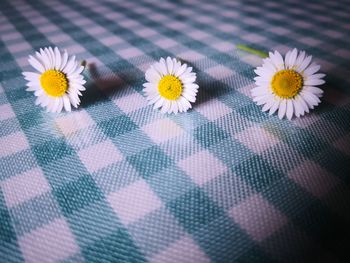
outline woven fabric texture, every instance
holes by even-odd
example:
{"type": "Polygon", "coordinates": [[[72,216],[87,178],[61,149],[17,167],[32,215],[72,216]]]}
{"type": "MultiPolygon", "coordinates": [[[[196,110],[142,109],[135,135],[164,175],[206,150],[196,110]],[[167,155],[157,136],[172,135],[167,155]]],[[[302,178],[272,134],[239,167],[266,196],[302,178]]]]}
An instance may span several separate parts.
{"type": "Polygon", "coordinates": [[[218,0],[161,1],[153,0],[121,1],[102,0],[26,1],[2,0],[0,4],[0,251],[0,262],[151,262],[158,263],[227,262],[349,262],[350,226],[350,50],[350,1],[252,0],[228,1],[218,0]],[[251,99],[250,91],[253,86],[254,68],[262,62],[258,57],[235,50],[235,44],[241,43],[263,50],[277,50],[284,53],[294,46],[311,54],[327,75],[323,103],[304,117],[287,121],[264,113],[251,99]],[[51,114],[34,105],[35,95],[25,91],[25,81],[20,72],[31,70],[27,56],[44,46],[57,46],[88,61],[90,68],[84,72],[87,82],[80,108],[70,113],[51,114]],[[142,92],[144,73],[152,63],[166,56],[176,57],[194,67],[200,88],[197,101],[188,113],[164,116],[147,104],[142,92]]]}

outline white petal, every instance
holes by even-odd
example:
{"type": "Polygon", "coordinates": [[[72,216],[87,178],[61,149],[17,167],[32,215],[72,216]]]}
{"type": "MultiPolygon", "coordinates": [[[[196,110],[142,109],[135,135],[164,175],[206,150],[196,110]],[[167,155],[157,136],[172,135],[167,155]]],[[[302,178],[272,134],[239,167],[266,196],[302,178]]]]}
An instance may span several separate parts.
{"type": "Polygon", "coordinates": [[[59,71],[62,71],[66,65],[68,60],[68,54],[66,50],[65,50],[62,57],[61,64],[59,69],[61,70],[59,71]]]}
{"type": "Polygon", "coordinates": [[[83,85],[87,82],[83,79],[77,79],[78,78],[69,81],[73,84],[78,84],[83,85]]]}
{"type": "Polygon", "coordinates": [[[56,61],[54,52],[51,46],[50,48],[49,46],[48,50],[48,54],[50,55],[52,66],[52,68],[55,68],[56,66],[56,61]]]}
{"type": "Polygon", "coordinates": [[[187,70],[187,65],[185,64],[184,64],[176,71],[174,75],[178,77],[182,75],[184,72],[185,74],[186,68],[187,70]]]}
{"type": "Polygon", "coordinates": [[[327,74],[319,73],[318,74],[314,74],[307,77],[307,79],[321,79],[325,77],[326,75],[327,74]]]}
{"type": "Polygon", "coordinates": [[[309,86],[320,85],[324,84],[326,82],[322,79],[307,79],[304,84],[309,86]]]}
{"type": "Polygon", "coordinates": [[[177,76],[176,75],[176,74],[180,68],[181,67],[181,63],[174,58],[173,57],[173,62],[174,66],[173,71],[173,75],[177,76]]]}
{"type": "Polygon", "coordinates": [[[299,72],[303,72],[309,65],[312,59],[312,56],[307,56],[297,69],[299,72]]]}
{"type": "Polygon", "coordinates": [[[199,86],[198,85],[194,83],[189,83],[191,84],[186,84],[183,86],[187,89],[193,90],[193,91],[197,92],[199,88],[199,86]]]}
{"type": "Polygon", "coordinates": [[[69,112],[71,111],[71,106],[70,101],[67,95],[66,94],[62,96],[64,107],[65,110],[69,112]]]}
{"type": "Polygon", "coordinates": [[[34,57],[30,55],[29,58],[28,62],[29,62],[31,66],[32,66],[41,73],[43,73],[45,70],[43,65],[34,57]]]}
{"type": "Polygon", "coordinates": [[[35,91],[41,89],[41,86],[36,85],[30,86],[27,84],[28,88],[26,88],[26,91],[35,91]]]}
{"type": "Polygon", "coordinates": [[[309,107],[305,101],[302,96],[298,95],[295,99],[297,100],[299,104],[302,108],[303,110],[301,114],[303,116],[305,112],[309,113],[309,107]]]}
{"type": "Polygon", "coordinates": [[[43,96],[42,94],[42,104],[40,104],[44,107],[46,107],[50,104],[51,100],[45,93],[43,96]]]}
{"type": "Polygon", "coordinates": [[[159,78],[161,78],[163,76],[167,75],[167,70],[166,66],[162,63],[161,62],[157,62],[151,66],[151,68],[153,67],[155,71],[159,74],[159,78]]]}
{"type": "Polygon", "coordinates": [[[255,70],[255,73],[260,76],[263,77],[268,80],[271,80],[274,74],[269,68],[265,67],[260,67],[255,70]]]}
{"type": "Polygon", "coordinates": [[[76,109],[77,108],[80,102],[79,98],[76,94],[72,94],[68,93],[68,96],[70,100],[72,107],[73,105],[76,109]]]}
{"type": "Polygon", "coordinates": [[[161,77],[157,70],[155,68],[155,66],[150,68],[146,71],[145,76],[146,80],[151,83],[158,83],[160,81],[161,77]]]}
{"type": "Polygon", "coordinates": [[[287,102],[286,115],[289,120],[291,120],[293,116],[294,110],[293,103],[291,99],[287,100],[287,102]]]}
{"type": "Polygon", "coordinates": [[[22,74],[26,80],[31,81],[40,80],[40,77],[41,75],[37,73],[31,72],[22,72],[22,74]]]}
{"type": "Polygon", "coordinates": [[[306,53],[304,52],[306,51],[301,51],[298,56],[295,62],[295,65],[299,65],[304,61],[306,53]]]}
{"type": "Polygon", "coordinates": [[[182,96],[186,98],[187,100],[191,102],[195,102],[196,101],[196,97],[191,95],[192,94],[187,93],[183,93],[182,96]]]}
{"type": "Polygon", "coordinates": [[[293,50],[290,50],[286,53],[285,58],[285,68],[288,69],[289,69],[289,62],[292,51],[293,50]]]}
{"type": "Polygon", "coordinates": [[[73,54],[72,58],[71,56],[69,60],[66,65],[66,66],[62,71],[68,75],[75,69],[75,57],[73,54]]]}
{"type": "Polygon", "coordinates": [[[304,74],[305,76],[309,76],[317,72],[321,67],[321,66],[314,63],[312,63],[309,67],[305,69],[304,74]]]}
{"type": "Polygon", "coordinates": [[[54,48],[55,60],[55,69],[59,70],[61,65],[61,54],[57,47],[54,48]]]}
{"type": "Polygon", "coordinates": [[[285,69],[284,61],[282,56],[281,55],[278,51],[275,51],[274,55],[273,60],[277,68],[281,70],[281,69],[285,69]]]}
{"type": "Polygon", "coordinates": [[[176,114],[178,113],[179,109],[177,101],[174,101],[172,105],[172,107],[171,111],[176,114]]]}
{"type": "Polygon", "coordinates": [[[269,94],[270,94],[267,88],[265,87],[257,87],[251,90],[252,97],[253,96],[255,97],[260,96],[265,96],[269,94]]]}
{"type": "Polygon", "coordinates": [[[269,101],[267,101],[267,103],[263,106],[262,111],[264,112],[270,109],[273,105],[275,101],[274,102],[273,96],[271,96],[269,101]]]}
{"type": "Polygon", "coordinates": [[[63,105],[63,99],[61,98],[59,98],[59,102],[58,106],[56,110],[57,113],[60,113],[62,111],[63,105]]]}
{"type": "Polygon", "coordinates": [[[297,57],[298,52],[296,48],[294,48],[290,55],[289,60],[290,61],[286,61],[287,64],[289,69],[293,68],[295,66],[295,62],[297,57]]]}
{"type": "Polygon", "coordinates": [[[173,73],[173,69],[174,67],[172,59],[169,57],[167,57],[166,62],[169,76],[170,75],[174,74],[173,73]]]}
{"type": "Polygon", "coordinates": [[[168,114],[172,113],[172,109],[173,105],[175,102],[176,101],[170,101],[170,105],[168,111],[167,112],[168,114]]]}
{"type": "Polygon", "coordinates": [[[189,109],[193,107],[192,106],[188,100],[186,100],[183,96],[182,99],[183,97],[182,101],[184,109],[184,113],[185,112],[189,109]]]}
{"type": "Polygon", "coordinates": [[[167,112],[168,112],[168,111],[170,107],[170,101],[166,100],[165,100],[163,104],[163,107],[161,109],[161,113],[164,114],[167,112]]]}
{"type": "Polygon", "coordinates": [[[76,63],[76,68],[74,70],[70,75],[69,77],[72,78],[77,78],[81,76],[80,74],[83,72],[84,68],[85,67],[77,64],[76,63]]]}
{"type": "Polygon", "coordinates": [[[301,93],[301,95],[306,102],[308,104],[309,108],[313,109],[314,107],[315,106],[319,104],[320,103],[320,99],[315,95],[311,93],[306,91],[307,90],[303,90],[301,93]]]}
{"type": "Polygon", "coordinates": [[[286,99],[283,99],[280,104],[278,112],[278,115],[279,119],[282,119],[284,116],[286,112],[286,99]]]}
{"type": "Polygon", "coordinates": [[[162,107],[165,101],[164,98],[159,97],[159,98],[155,103],[153,108],[156,109],[161,107],[161,105],[162,107]]]}
{"type": "Polygon", "coordinates": [[[303,109],[302,107],[297,99],[294,99],[292,100],[293,104],[296,118],[297,117],[301,117],[299,116],[303,113],[303,109]]]}
{"type": "Polygon", "coordinates": [[[40,53],[36,51],[35,54],[39,62],[43,65],[44,69],[45,70],[47,70],[48,69],[46,64],[47,64],[45,57],[40,53]]]}
{"type": "Polygon", "coordinates": [[[71,86],[79,90],[80,91],[84,91],[87,89],[85,87],[79,84],[73,83],[72,82],[71,86]]]}
{"type": "Polygon", "coordinates": [[[188,84],[192,83],[196,81],[196,76],[193,77],[184,79],[181,79],[181,82],[184,84],[188,84]]]}
{"type": "Polygon", "coordinates": [[[52,69],[51,68],[51,61],[47,53],[46,52],[46,48],[44,49],[40,48],[40,53],[44,62],[45,71],[46,70],[52,69]]]}
{"type": "Polygon", "coordinates": [[[158,94],[156,95],[149,100],[149,103],[150,105],[153,104],[161,98],[162,97],[158,94]]]}
{"type": "Polygon", "coordinates": [[[34,93],[35,96],[39,96],[43,95],[45,91],[42,89],[37,89],[34,93]]]}
{"type": "Polygon", "coordinates": [[[311,86],[306,86],[303,88],[307,91],[316,95],[321,95],[325,92],[323,90],[317,87],[311,86]]]}
{"type": "Polygon", "coordinates": [[[279,99],[274,98],[274,102],[272,106],[269,111],[269,115],[271,115],[276,112],[276,111],[279,107],[281,100],[279,99]]]}

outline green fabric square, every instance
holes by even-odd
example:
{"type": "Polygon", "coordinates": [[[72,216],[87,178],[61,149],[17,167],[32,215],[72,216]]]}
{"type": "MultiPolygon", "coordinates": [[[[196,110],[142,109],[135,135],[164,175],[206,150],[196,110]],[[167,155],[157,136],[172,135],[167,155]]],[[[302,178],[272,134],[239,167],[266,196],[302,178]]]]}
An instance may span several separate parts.
{"type": "Polygon", "coordinates": [[[51,162],[62,158],[68,155],[70,155],[74,154],[74,150],[68,145],[64,139],[60,138],[58,138],[58,139],[50,141],[48,141],[40,145],[34,145],[32,149],[34,154],[41,165],[45,165],[51,162]]]}
{"type": "Polygon", "coordinates": [[[227,133],[215,124],[211,122],[209,122],[195,129],[193,132],[194,137],[198,140],[201,145],[206,148],[214,144],[218,143],[229,136],[227,133]]]}
{"type": "Polygon", "coordinates": [[[131,131],[137,128],[137,125],[131,121],[131,119],[125,115],[121,115],[114,118],[99,123],[99,127],[103,130],[106,135],[113,138],[131,131]]]}
{"type": "Polygon", "coordinates": [[[19,114],[16,116],[20,124],[23,129],[28,129],[32,127],[35,127],[41,124],[45,123],[45,119],[44,119],[42,114],[40,114],[40,111],[42,111],[42,109],[38,107],[35,107],[28,111],[23,114],[19,114]]]}
{"type": "Polygon", "coordinates": [[[252,157],[233,168],[233,170],[236,174],[240,176],[247,182],[248,182],[251,187],[259,191],[267,187],[272,184],[283,176],[283,174],[270,165],[260,156],[257,155],[252,157]]]}
{"type": "Polygon", "coordinates": [[[166,168],[172,164],[173,162],[166,154],[162,152],[158,146],[154,146],[152,147],[147,149],[137,154],[127,157],[127,159],[140,174],[142,177],[147,178],[157,172],[166,168]]]}
{"type": "Polygon", "coordinates": [[[0,208],[0,223],[1,221],[0,228],[0,244],[7,243],[11,243],[16,242],[16,235],[14,231],[13,227],[11,223],[11,219],[7,209],[3,208],[0,208]]]}
{"type": "Polygon", "coordinates": [[[97,241],[92,245],[87,247],[82,247],[82,253],[87,262],[115,263],[124,262],[136,263],[139,262],[147,262],[143,256],[137,247],[136,247],[128,233],[122,228],[117,228],[115,229],[111,229],[110,235],[104,237],[97,241]]]}
{"type": "Polygon", "coordinates": [[[222,210],[209,198],[205,192],[198,188],[196,188],[189,191],[176,199],[171,201],[166,205],[175,216],[185,229],[188,233],[193,233],[199,229],[203,227],[205,228],[207,224],[214,220],[218,217],[224,214],[222,210]]]}
{"type": "Polygon", "coordinates": [[[225,214],[221,216],[216,218],[212,221],[208,223],[203,227],[192,233],[193,238],[197,243],[214,262],[216,259],[220,259],[220,262],[236,262],[236,259],[241,257],[245,253],[254,245],[253,241],[246,232],[241,229],[239,225],[235,224],[234,221],[225,214]],[[231,247],[239,240],[240,244],[244,244],[244,246],[237,245],[235,250],[231,247]],[[222,251],[226,251],[223,255],[222,251]]]}
{"type": "Polygon", "coordinates": [[[95,183],[90,175],[82,176],[75,181],[69,183],[58,188],[53,191],[56,198],[65,216],[69,216],[72,213],[94,202],[102,199],[103,195],[95,183]]]}

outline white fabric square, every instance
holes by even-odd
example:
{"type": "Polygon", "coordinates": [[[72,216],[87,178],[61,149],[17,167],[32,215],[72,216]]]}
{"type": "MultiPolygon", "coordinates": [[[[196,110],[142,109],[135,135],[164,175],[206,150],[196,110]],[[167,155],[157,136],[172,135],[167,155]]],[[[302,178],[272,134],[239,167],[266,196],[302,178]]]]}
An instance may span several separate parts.
{"type": "Polygon", "coordinates": [[[350,134],[348,134],[343,137],[340,138],[333,143],[334,148],[335,147],[339,150],[350,156],[350,134]]]}
{"type": "Polygon", "coordinates": [[[82,111],[77,111],[71,112],[71,113],[57,119],[56,122],[58,126],[64,135],[66,136],[77,131],[85,128],[90,126],[94,124],[94,122],[89,115],[85,110],[80,110],[82,111]]]}
{"type": "Polygon", "coordinates": [[[22,132],[17,132],[0,138],[0,157],[4,157],[21,151],[29,148],[29,145],[27,140],[25,136],[22,132]]]}
{"type": "Polygon", "coordinates": [[[143,53],[140,49],[133,47],[129,47],[131,48],[127,48],[122,50],[118,50],[117,52],[121,57],[125,59],[129,59],[135,57],[143,55],[143,53]]]}
{"type": "Polygon", "coordinates": [[[225,105],[225,104],[214,98],[215,99],[207,100],[208,101],[202,103],[195,107],[195,110],[202,114],[203,115],[208,119],[211,121],[213,121],[232,112],[232,109],[225,105]]]}
{"type": "Polygon", "coordinates": [[[2,104],[4,105],[0,105],[0,120],[4,120],[15,117],[15,115],[10,104],[2,104]]]}
{"type": "Polygon", "coordinates": [[[185,173],[189,175],[194,182],[199,185],[202,185],[227,171],[227,167],[218,159],[212,155],[209,151],[205,150],[194,154],[185,159],[179,161],[178,165],[185,173]]]}
{"type": "Polygon", "coordinates": [[[266,41],[266,37],[253,33],[249,33],[247,34],[242,34],[242,38],[248,41],[248,42],[255,43],[261,43],[265,41],[266,41]]]}
{"type": "Polygon", "coordinates": [[[259,194],[256,194],[249,197],[238,205],[233,207],[229,212],[229,214],[233,219],[237,223],[255,240],[262,241],[270,236],[282,227],[287,223],[287,218],[281,213],[273,207],[259,194]]]}
{"type": "Polygon", "coordinates": [[[260,153],[270,148],[279,143],[279,140],[274,136],[273,135],[262,128],[257,126],[252,126],[235,135],[234,137],[243,144],[254,152],[256,153],[260,153]]]}
{"type": "Polygon", "coordinates": [[[69,228],[65,220],[63,219],[56,219],[56,220],[33,231],[19,238],[19,245],[24,258],[25,262],[44,262],[49,263],[54,262],[61,261],[78,252],[79,249],[69,228]]]}
{"type": "Polygon", "coordinates": [[[224,52],[231,53],[231,50],[233,54],[233,51],[236,49],[233,43],[228,41],[223,41],[221,40],[220,42],[216,42],[212,44],[212,47],[222,52],[224,52]]]}
{"type": "Polygon", "coordinates": [[[32,198],[40,195],[46,192],[50,191],[50,187],[45,177],[42,172],[40,168],[36,168],[26,172],[9,178],[1,182],[0,183],[1,188],[3,192],[6,204],[9,208],[15,206],[32,198]]]}
{"type": "Polygon", "coordinates": [[[132,94],[125,96],[122,97],[115,100],[114,101],[115,103],[123,112],[128,113],[147,106],[147,102],[145,98],[141,95],[138,93],[132,93],[132,94]]]}
{"type": "Polygon", "coordinates": [[[9,45],[8,48],[12,54],[13,53],[24,51],[31,50],[31,46],[26,42],[22,41],[24,42],[17,42],[16,45],[9,45]]]}
{"type": "Polygon", "coordinates": [[[176,123],[171,120],[167,118],[163,119],[160,119],[146,125],[142,127],[142,130],[155,142],[159,144],[177,136],[183,133],[183,130],[176,123]]]}
{"type": "Polygon", "coordinates": [[[179,43],[172,39],[168,38],[163,38],[155,42],[155,44],[162,48],[168,48],[178,45],[179,43]]]}
{"type": "Polygon", "coordinates": [[[158,34],[158,32],[156,32],[156,31],[149,28],[145,28],[147,27],[143,28],[139,30],[135,31],[136,34],[140,36],[145,38],[153,36],[158,34]]]}
{"type": "Polygon", "coordinates": [[[210,37],[210,35],[202,31],[198,30],[194,30],[190,32],[188,32],[188,35],[192,36],[190,37],[196,40],[202,40],[206,38],[210,37]]]}
{"type": "Polygon", "coordinates": [[[189,263],[198,262],[203,263],[210,262],[210,259],[200,248],[189,236],[185,236],[169,246],[163,250],[158,254],[157,254],[152,258],[150,260],[151,263],[165,263],[163,262],[172,263],[189,263]]]}
{"type": "Polygon", "coordinates": [[[204,55],[193,50],[189,50],[184,52],[183,52],[179,54],[178,55],[177,57],[185,61],[193,61],[191,62],[197,61],[204,58],[205,57],[204,55]]]}
{"type": "Polygon", "coordinates": [[[209,75],[218,80],[221,80],[233,75],[234,75],[234,72],[230,69],[222,65],[219,65],[206,69],[206,71],[209,75]]]}
{"type": "Polygon", "coordinates": [[[229,33],[233,33],[239,31],[240,29],[239,27],[231,24],[223,23],[225,24],[219,24],[217,28],[221,31],[229,33]]]}
{"type": "Polygon", "coordinates": [[[111,206],[124,225],[127,225],[138,220],[143,217],[147,214],[161,207],[162,203],[145,181],[141,179],[137,181],[126,187],[125,187],[118,191],[110,194],[107,198],[111,206]]]}
{"type": "Polygon", "coordinates": [[[324,196],[342,182],[335,176],[331,174],[323,168],[314,162],[309,160],[307,160],[299,166],[288,172],[288,177],[295,181],[299,185],[318,198],[322,198],[324,196]]]}
{"type": "Polygon", "coordinates": [[[108,140],[103,142],[89,147],[82,150],[78,152],[78,154],[83,163],[87,168],[89,172],[94,172],[109,165],[117,162],[122,160],[123,156],[118,149],[114,146],[112,142],[108,140]]]}
{"type": "Polygon", "coordinates": [[[108,36],[103,38],[102,37],[100,41],[104,44],[108,46],[110,46],[116,44],[123,43],[124,41],[123,39],[117,36],[113,35],[110,36],[108,36]]]}

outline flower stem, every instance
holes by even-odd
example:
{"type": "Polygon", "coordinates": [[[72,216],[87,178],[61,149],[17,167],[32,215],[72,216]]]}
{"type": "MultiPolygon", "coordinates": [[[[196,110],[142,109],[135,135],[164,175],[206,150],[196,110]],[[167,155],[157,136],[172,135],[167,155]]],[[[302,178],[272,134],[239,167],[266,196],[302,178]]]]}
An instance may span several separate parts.
{"type": "Polygon", "coordinates": [[[82,60],[81,62],[81,66],[85,67],[84,68],[85,71],[87,64],[86,60],[82,60]]]}
{"type": "Polygon", "coordinates": [[[261,57],[264,58],[268,57],[268,53],[260,50],[254,49],[245,45],[241,44],[237,44],[236,47],[236,48],[247,52],[261,57]]]}

